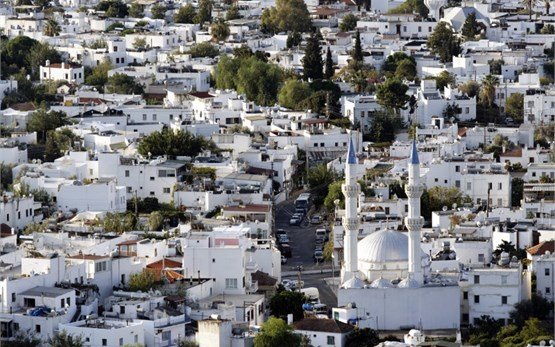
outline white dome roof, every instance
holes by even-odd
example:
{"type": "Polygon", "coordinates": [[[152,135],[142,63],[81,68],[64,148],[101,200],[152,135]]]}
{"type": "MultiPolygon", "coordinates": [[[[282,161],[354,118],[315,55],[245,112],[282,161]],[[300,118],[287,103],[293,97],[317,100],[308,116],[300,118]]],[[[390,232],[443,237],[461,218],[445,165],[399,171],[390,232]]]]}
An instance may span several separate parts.
{"type": "Polygon", "coordinates": [[[416,280],[409,277],[408,277],[404,279],[396,286],[399,288],[419,288],[420,286],[420,285],[416,280]]]}
{"type": "Polygon", "coordinates": [[[348,289],[358,289],[363,288],[364,284],[364,281],[355,276],[345,282],[344,281],[343,288],[348,289]]]}
{"type": "Polygon", "coordinates": [[[380,278],[375,280],[371,283],[370,287],[375,288],[389,288],[393,287],[390,281],[386,279],[382,278],[380,278]]]}
{"type": "Polygon", "coordinates": [[[375,232],[365,237],[365,238],[358,242],[358,260],[363,262],[376,263],[399,262],[404,261],[408,261],[408,236],[398,231],[388,229],[375,232]]]}

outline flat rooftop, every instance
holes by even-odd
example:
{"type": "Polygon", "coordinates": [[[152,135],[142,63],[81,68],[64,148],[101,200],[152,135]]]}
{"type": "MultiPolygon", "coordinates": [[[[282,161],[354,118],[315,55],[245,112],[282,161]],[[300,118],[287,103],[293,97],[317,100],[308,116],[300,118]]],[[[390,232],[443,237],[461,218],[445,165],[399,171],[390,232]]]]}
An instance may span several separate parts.
{"type": "Polygon", "coordinates": [[[39,286],[32,288],[20,294],[20,295],[27,296],[38,296],[54,298],[71,292],[74,292],[74,289],[69,289],[54,287],[39,286]]]}

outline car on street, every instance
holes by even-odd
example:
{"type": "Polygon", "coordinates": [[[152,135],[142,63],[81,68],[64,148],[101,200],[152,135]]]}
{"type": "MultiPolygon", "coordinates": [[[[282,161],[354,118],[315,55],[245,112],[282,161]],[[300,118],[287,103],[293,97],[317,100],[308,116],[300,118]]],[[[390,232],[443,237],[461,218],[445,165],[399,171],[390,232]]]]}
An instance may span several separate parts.
{"type": "Polygon", "coordinates": [[[320,262],[324,260],[323,253],[324,252],[320,251],[316,250],[313,255],[313,258],[315,262],[320,262]]]}
{"type": "Polygon", "coordinates": [[[322,223],[322,217],[319,215],[313,215],[310,221],[311,224],[318,224],[322,223]]]}
{"type": "Polygon", "coordinates": [[[285,235],[287,234],[285,230],[283,229],[277,229],[275,232],[276,237],[280,235],[285,235]]]}
{"type": "Polygon", "coordinates": [[[291,218],[289,224],[293,226],[299,226],[301,224],[303,216],[299,214],[295,213],[291,218]]]}
{"type": "Polygon", "coordinates": [[[292,257],[292,253],[290,245],[283,243],[285,244],[280,244],[278,248],[283,256],[288,257],[286,258],[290,258],[292,257]]]}
{"type": "Polygon", "coordinates": [[[316,238],[317,240],[321,239],[325,242],[328,241],[328,234],[326,229],[322,228],[316,230],[316,238]]]}
{"type": "Polygon", "coordinates": [[[279,235],[278,238],[278,243],[281,244],[289,244],[290,242],[290,240],[288,236],[286,235],[279,235]]]}

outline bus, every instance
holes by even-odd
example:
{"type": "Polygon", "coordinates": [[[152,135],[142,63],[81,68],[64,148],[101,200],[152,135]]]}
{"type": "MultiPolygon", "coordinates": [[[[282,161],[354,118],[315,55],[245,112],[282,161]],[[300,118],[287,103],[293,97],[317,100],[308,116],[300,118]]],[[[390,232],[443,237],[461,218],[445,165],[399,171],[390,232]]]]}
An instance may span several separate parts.
{"type": "Polygon", "coordinates": [[[309,210],[311,201],[310,200],[311,197],[309,193],[303,193],[299,195],[299,196],[295,201],[295,208],[298,209],[303,209],[306,211],[305,212],[309,210]]]}

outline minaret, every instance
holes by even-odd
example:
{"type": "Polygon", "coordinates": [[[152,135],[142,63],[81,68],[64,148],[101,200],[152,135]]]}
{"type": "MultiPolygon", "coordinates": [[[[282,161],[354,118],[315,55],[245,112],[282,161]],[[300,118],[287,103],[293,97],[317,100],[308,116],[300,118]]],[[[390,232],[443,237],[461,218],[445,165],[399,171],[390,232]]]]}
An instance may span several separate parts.
{"type": "Polygon", "coordinates": [[[345,168],[345,182],[342,186],[342,191],[345,197],[345,215],[342,220],[342,224],[344,228],[344,260],[345,264],[343,278],[343,283],[356,277],[358,270],[358,258],[357,254],[358,234],[359,221],[357,211],[357,204],[360,191],[360,187],[355,178],[354,171],[356,167],[357,161],[353,144],[352,139],[350,139],[345,168]]]}
{"type": "Polygon", "coordinates": [[[409,262],[408,267],[409,273],[409,277],[416,281],[420,284],[424,284],[424,279],[421,255],[422,253],[420,242],[422,228],[424,221],[421,216],[420,205],[420,199],[423,192],[423,187],[420,183],[420,166],[416,144],[416,140],[413,140],[411,153],[408,166],[409,180],[405,188],[406,193],[408,197],[408,215],[405,219],[405,224],[409,232],[409,262]]]}

